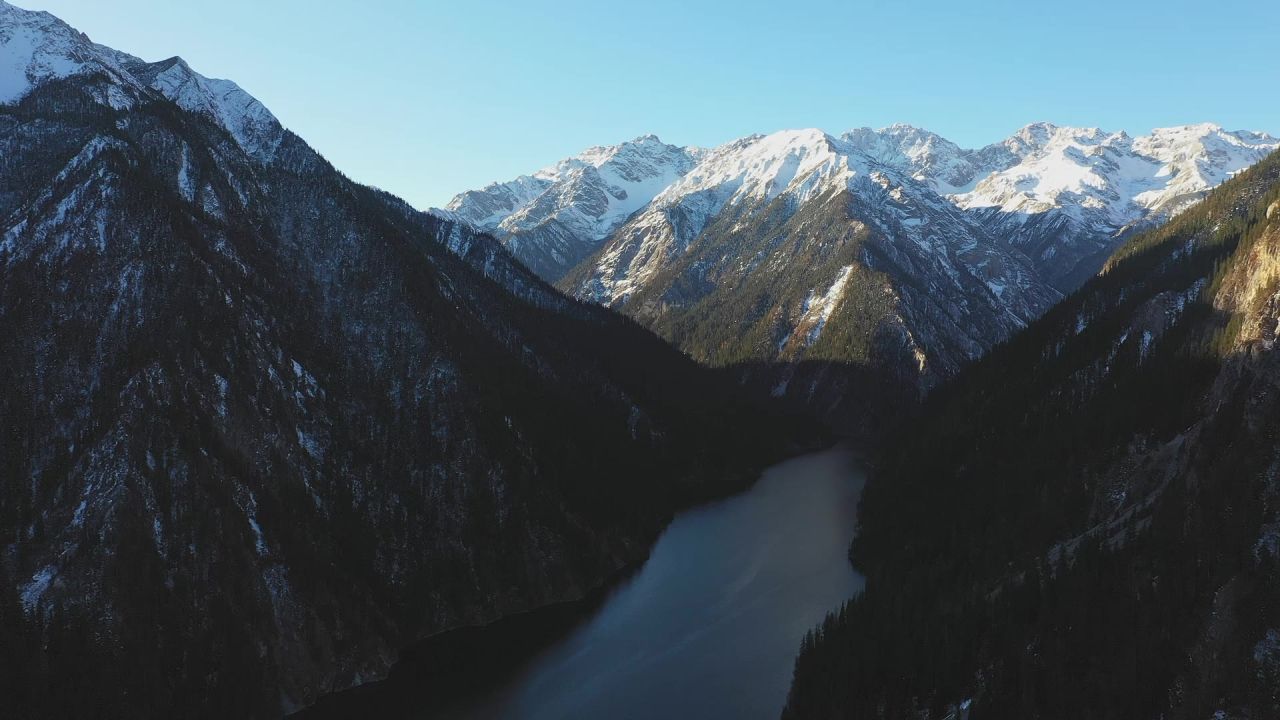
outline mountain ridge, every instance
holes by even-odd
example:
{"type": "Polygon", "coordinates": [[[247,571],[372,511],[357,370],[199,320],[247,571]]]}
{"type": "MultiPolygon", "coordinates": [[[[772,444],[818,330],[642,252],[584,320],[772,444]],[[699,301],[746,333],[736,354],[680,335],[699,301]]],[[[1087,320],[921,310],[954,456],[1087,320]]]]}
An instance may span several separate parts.
{"type": "MultiPolygon", "coordinates": [[[[1130,234],[1167,221],[1222,181],[1255,162],[1280,142],[1264,134],[1225,131],[1212,123],[1166,129],[1142,137],[1033,122],[1001,142],[967,151],[931,132],[907,125],[852,130],[838,136],[813,128],[749,136],[700,152],[696,163],[603,237],[599,232],[578,237],[590,253],[556,282],[564,292],[623,311],[700,361],[718,365],[773,363],[776,371],[754,376],[767,388],[806,405],[849,384],[791,383],[796,364],[811,359],[896,377],[906,395],[923,393],[1021,328],[1100,269],[1107,256],[1130,234]],[[813,300],[826,297],[820,312],[812,311],[813,300]]],[[[573,205],[574,199],[533,188],[521,217],[543,217],[573,205]]],[[[453,207],[473,206],[482,194],[459,196],[453,207]]],[[[528,248],[534,237],[513,240],[528,248]]]]}
{"type": "MultiPolygon", "coordinates": [[[[1004,213],[1064,211],[1081,226],[1076,232],[1112,235],[1126,231],[1154,214],[1153,221],[1164,221],[1218,183],[1280,146],[1280,140],[1260,132],[1228,131],[1212,123],[1161,128],[1134,139],[1124,132],[1108,133],[1095,128],[1079,128],[1038,121],[1024,126],[1007,138],[978,149],[965,149],[930,131],[901,123],[878,129],[858,128],[836,135],[814,129],[777,131],[771,135],[777,138],[796,133],[846,142],[866,159],[903,170],[968,211],[998,208],[1004,213]],[[1086,153],[1113,149],[1122,161],[1146,160],[1147,187],[1136,187],[1135,168],[1114,167],[1118,177],[1089,172],[1098,168],[1077,167],[1075,185],[1060,183],[1031,194],[1020,189],[1031,178],[1072,174],[1071,165],[1091,163],[1086,153]],[[1105,199],[1111,202],[1104,212],[1082,212],[1081,203],[1100,203],[1105,199]],[[1179,180],[1170,187],[1160,187],[1161,176],[1179,180]],[[1238,150],[1234,155],[1222,147],[1224,143],[1238,150]],[[1073,195],[1090,195],[1077,200],[1073,195]]],[[[554,209],[533,207],[550,185],[531,182],[560,179],[556,169],[603,150],[625,147],[627,144],[595,148],[527,176],[457,195],[446,207],[464,220],[502,235],[501,222],[512,216],[535,222],[554,213],[554,209]],[[506,205],[494,199],[502,195],[506,205]]],[[[771,136],[751,135],[714,148],[676,148],[691,152],[698,166],[716,154],[771,136]]],[[[655,201],[676,190],[670,187],[652,196],[655,201]]],[[[561,211],[572,204],[572,199],[552,204],[561,211]]],[[[586,241],[599,243],[603,234],[594,231],[586,241]]]]}
{"type": "Polygon", "coordinates": [[[105,87],[99,101],[118,109],[125,109],[138,102],[147,102],[146,89],[154,90],[185,109],[210,116],[251,153],[266,158],[283,135],[284,129],[266,107],[232,81],[205,77],[195,72],[180,56],[150,63],[123,52],[96,43],[49,12],[27,10],[0,0],[0,40],[4,58],[0,62],[5,83],[0,88],[0,102],[11,103],[18,101],[42,82],[98,72],[107,74],[114,81],[105,87]]]}
{"type": "Polygon", "coordinates": [[[442,210],[433,210],[465,221],[500,238],[513,253],[544,278],[552,282],[583,258],[603,238],[696,163],[703,151],[697,148],[680,148],[663,143],[656,135],[645,135],[619,145],[594,147],[533,173],[457,196],[442,210]]]}

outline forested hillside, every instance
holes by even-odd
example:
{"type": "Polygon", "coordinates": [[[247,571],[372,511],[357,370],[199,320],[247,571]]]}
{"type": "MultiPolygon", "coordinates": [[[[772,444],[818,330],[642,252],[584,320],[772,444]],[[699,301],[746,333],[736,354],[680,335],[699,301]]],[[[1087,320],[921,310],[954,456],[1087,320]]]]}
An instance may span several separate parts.
{"type": "Polygon", "coordinates": [[[967,709],[967,718],[1207,718],[1280,717],[1280,354],[1276,349],[1280,296],[1280,156],[1272,155],[1163,228],[1141,235],[1122,247],[1099,276],[935,394],[887,446],[864,496],[852,558],[868,577],[868,589],[805,639],[785,718],[942,718],[967,709]]]}
{"type": "Polygon", "coordinates": [[[792,425],[741,399],[731,380],[697,365],[627,319],[562,296],[522,267],[493,239],[352,182],[243,94],[226,117],[229,83],[201,78],[178,59],[150,64],[97,45],[51,16],[0,4],[0,28],[35,48],[31,68],[59,67],[64,76],[23,75],[33,86],[0,111],[0,365],[0,629],[0,715],[7,717],[271,717],[385,672],[402,646],[434,633],[580,597],[640,560],[677,507],[745,486],[761,465],[784,454],[792,425]]]}

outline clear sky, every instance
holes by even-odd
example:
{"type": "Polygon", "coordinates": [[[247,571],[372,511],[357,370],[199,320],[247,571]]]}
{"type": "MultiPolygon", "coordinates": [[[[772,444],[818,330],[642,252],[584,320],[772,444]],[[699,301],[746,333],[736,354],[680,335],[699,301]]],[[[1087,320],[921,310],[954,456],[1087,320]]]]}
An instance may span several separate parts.
{"type": "Polygon", "coordinates": [[[153,61],[180,54],[205,75],[234,79],[351,177],[397,193],[419,207],[442,205],[456,192],[532,171],[594,144],[610,144],[652,132],[672,143],[711,146],[754,132],[815,126],[832,132],[903,122],[931,129],[966,147],[984,146],[1035,120],[1144,133],[1153,127],[1207,121],[1280,135],[1280,58],[1277,51],[1280,0],[1070,0],[1063,2],[860,0],[643,0],[639,2],[436,0],[15,0],[20,6],[51,11],[99,42],[153,61]]]}

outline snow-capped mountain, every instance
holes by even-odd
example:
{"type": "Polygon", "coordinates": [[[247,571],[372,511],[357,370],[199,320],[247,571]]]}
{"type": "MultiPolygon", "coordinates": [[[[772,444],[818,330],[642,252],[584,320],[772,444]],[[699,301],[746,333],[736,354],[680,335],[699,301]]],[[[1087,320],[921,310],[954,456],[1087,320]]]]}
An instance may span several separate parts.
{"type": "MultiPolygon", "coordinates": [[[[1040,314],[1061,295],[1040,281],[1028,259],[991,236],[980,223],[913,174],[908,155],[879,143],[869,152],[854,139],[834,137],[818,130],[798,130],[745,138],[716,149],[613,233],[597,253],[567,276],[561,286],[583,298],[618,308],[651,327],[700,360],[716,364],[782,360],[789,366],[808,360],[882,368],[913,386],[933,384],[1040,314]]],[[[826,405],[839,399],[824,379],[797,380],[789,369],[775,379],[773,391],[826,405]]],[[[923,167],[929,153],[915,153],[923,167]]]]}
{"type": "Polygon", "coordinates": [[[1279,139],[1260,133],[1227,131],[1214,124],[1203,124],[1157,129],[1142,138],[1090,128],[1059,127],[1049,123],[1034,123],[1023,128],[1005,140],[977,150],[965,150],[933,133],[900,124],[877,131],[865,127],[842,135],[878,161],[904,169],[965,210],[973,212],[992,233],[1027,254],[1042,277],[1060,291],[1069,292],[1100,268],[1106,258],[1131,232],[1167,221],[1231,176],[1248,167],[1280,147],[1279,139]]]}
{"type": "Polygon", "coordinates": [[[938,194],[949,195],[970,189],[977,181],[994,171],[1006,168],[1017,161],[1019,157],[1014,147],[1000,143],[978,150],[967,150],[934,133],[905,124],[898,124],[882,129],[860,128],[846,132],[841,137],[855,146],[864,154],[877,161],[907,171],[916,179],[929,184],[938,194]]]}
{"type": "Polygon", "coordinates": [[[231,81],[207,78],[193,71],[180,57],[154,63],[134,60],[124,65],[133,75],[186,110],[202,114],[212,119],[228,131],[247,152],[263,160],[269,159],[282,140],[284,131],[277,119],[262,103],[231,81]]]}
{"type": "Polygon", "coordinates": [[[977,214],[997,234],[1032,258],[1043,278],[1063,291],[1072,290],[1100,268],[1102,262],[1132,231],[1163,223],[1203,197],[1208,191],[1280,147],[1280,140],[1260,133],[1226,131],[1214,124],[1205,124],[1159,129],[1136,139],[1123,132],[1110,133],[1094,128],[1066,128],[1043,123],[1029,126],[996,147],[1017,160],[982,177],[949,197],[958,205],[977,214]]]}
{"type": "Polygon", "coordinates": [[[350,181],[234,85],[200,76],[178,59],[151,64],[94,44],[55,18],[0,4],[0,85],[8,92],[0,114],[0,412],[0,715],[16,717],[171,717],[272,717],[386,672],[401,646],[428,635],[582,597],[624,567],[639,561],[678,505],[730,490],[784,438],[722,375],[700,367],[627,319],[558,294],[489,236],[350,181]]]}
{"type": "MultiPolygon", "coordinates": [[[[965,210],[971,211],[995,234],[1026,253],[1047,282],[1067,292],[1098,268],[1125,233],[1167,220],[1226,179],[1280,147],[1280,140],[1261,133],[1226,131],[1213,123],[1165,128],[1137,138],[1090,128],[1070,128],[1035,122],[1005,140],[977,150],[964,149],[934,133],[907,125],[851,130],[840,136],[864,161],[905,172],[965,210]]],[[[653,198],[680,191],[678,180],[696,166],[700,175],[712,176],[733,171],[717,165],[740,161],[733,149],[760,139],[756,135],[709,151],[663,145],[651,136],[613,147],[595,148],[531,175],[460,194],[447,206],[457,217],[505,239],[517,255],[539,270],[549,262],[557,271],[542,274],[553,279],[575,255],[565,249],[592,247],[653,198]],[[608,171],[624,159],[637,170],[615,174],[608,171]],[[601,178],[577,175],[590,167],[602,168],[601,178]],[[644,178],[642,190],[627,182],[634,177],[644,178]],[[618,201],[616,189],[624,191],[627,201],[618,201]]]]}
{"type": "Polygon", "coordinates": [[[622,222],[688,171],[704,153],[700,149],[669,146],[651,134],[615,146],[595,147],[530,175],[460,194],[449,203],[445,211],[497,236],[514,254],[545,279],[554,282],[587,255],[622,222]]]}
{"type": "Polygon", "coordinates": [[[832,615],[797,659],[784,719],[859,718],[1165,717],[1243,719],[1280,717],[1280,619],[1275,602],[1280,584],[1280,205],[1280,154],[1273,154],[1222,185],[1155,232],[1137,234],[1110,258],[1105,269],[1031,327],[959,375],[921,417],[886,441],[866,498],[875,497],[874,512],[863,513],[853,554],[870,577],[857,602],[832,615]]]}
{"type": "Polygon", "coordinates": [[[157,92],[187,110],[206,115],[226,130],[251,154],[267,158],[281,140],[284,130],[274,116],[257,100],[231,81],[208,78],[194,72],[180,57],[153,63],[95,43],[48,12],[28,11],[0,1],[0,103],[15,103],[41,83],[77,76],[102,75],[111,81],[102,85],[95,99],[116,109],[127,109],[152,97],[148,91],[157,92]]]}
{"type": "Polygon", "coordinates": [[[981,178],[981,171],[971,176],[978,181],[969,190],[953,193],[956,203],[965,208],[998,207],[1005,213],[1035,214],[1051,207],[1082,219],[1094,213],[1113,230],[1140,222],[1153,215],[1175,215],[1231,176],[1254,164],[1280,146],[1280,140],[1259,132],[1229,132],[1212,123],[1157,129],[1147,136],[1132,138],[1125,132],[1110,133],[1094,128],[1069,128],[1042,123],[1030,126],[994,148],[1007,149],[1007,156],[1018,160],[981,178]]]}
{"type": "MultiPolygon", "coordinates": [[[[12,103],[22,98],[37,84],[48,80],[98,72],[114,80],[112,93],[140,89],[141,84],[123,68],[122,62],[133,59],[93,43],[87,37],[71,28],[49,13],[22,10],[7,4],[0,6],[0,102],[12,103]]],[[[115,104],[127,106],[131,100],[122,93],[109,99],[115,104]]]]}
{"type": "Polygon", "coordinates": [[[753,136],[687,155],[692,164],[646,202],[609,215],[609,222],[591,222],[601,211],[558,183],[575,169],[594,166],[610,153],[598,149],[529,177],[460,196],[450,206],[459,217],[502,237],[536,268],[546,268],[539,255],[572,246],[597,249],[558,284],[569,293],[625,311],[706,362],[801,360],[815,356],[861,362],[873,343],[845,341],[843,350],[824,346],[820,338],[850,324],[883,339],[889,326],[928,385],[1036,317],[1056,299],[1099,270],[1110,252],[1131,232],[1167,220],[1215,186],[1280,147],[1277,138],[1205,125],[1160,129],[1145,137],[1039,123],[1026,126],[1005,140],[980,149],[964,149],[934,133],[906,125],[851,130],[838,137],[813,129],[753,136]],[[574,218],[544,235],[510,235],[552,216],[574,218]],[[859,239],[832,246],[831,233],[859,239]]]}

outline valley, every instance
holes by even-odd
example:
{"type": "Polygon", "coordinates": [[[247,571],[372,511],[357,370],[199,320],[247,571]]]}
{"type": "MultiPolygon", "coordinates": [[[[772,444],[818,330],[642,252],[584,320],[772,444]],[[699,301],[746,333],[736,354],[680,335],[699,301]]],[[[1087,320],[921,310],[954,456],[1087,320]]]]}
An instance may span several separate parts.
{"type": "MultiPolygon", "coordinates": [[[[7,718],[154,717],[727,718],[961,720],[1000,718],[1251,720],[1280,715],[1280,175],[1280,138],[1171,116],[1146,134],[1037,121],[968,148],[915,125],[746,132],[744,116],[711,147],[670,144],[654,133],[590,148],[504,181],[481,180],[435,209],[352,179],[237,82],[205,76],[179,55],[151,61],[97,42],[56,15],[0,2],[0,533],[0,716],[7,718]]],[[[349,121],[335,148],[366,150],[389,117],[425,101],[432,116],[547,130],[575,118],[542,114],[581,86],[553,73],[529,106],[497,113],[526,83],[496,88],[564,48],[550,41],[474,88],[434,70],[395,87],[383,76],[399,26],[351,63],[344,43],[391,10],[380,5],[335,30],[359,81],[323,85],[324,104],[270,104],[315,129],[349,121]],[[381,93],[379,107],[344,107],[355,91],[381,93]]],[[[419,182],[466,184],[537,138],[487,136],[494,142],[442,163],[408,162],[419,182]]],[[[454,33],[452,4],[414,29],[413,52],[432,53],[465,35],[463,74],[519,38],[454,33]]],[[[627,138],[652,105],[622,102],[623,123],[603,106],[629,88],[608,84],[578,113],[627,138]]],[[[249,67],[276,99],[293,97],[294,55],[249,67]]],[[[575,59],[576,72],[628,70],[575,59]]],[[[984,133],[1007,121],[983,106],[984,133]]]]}

